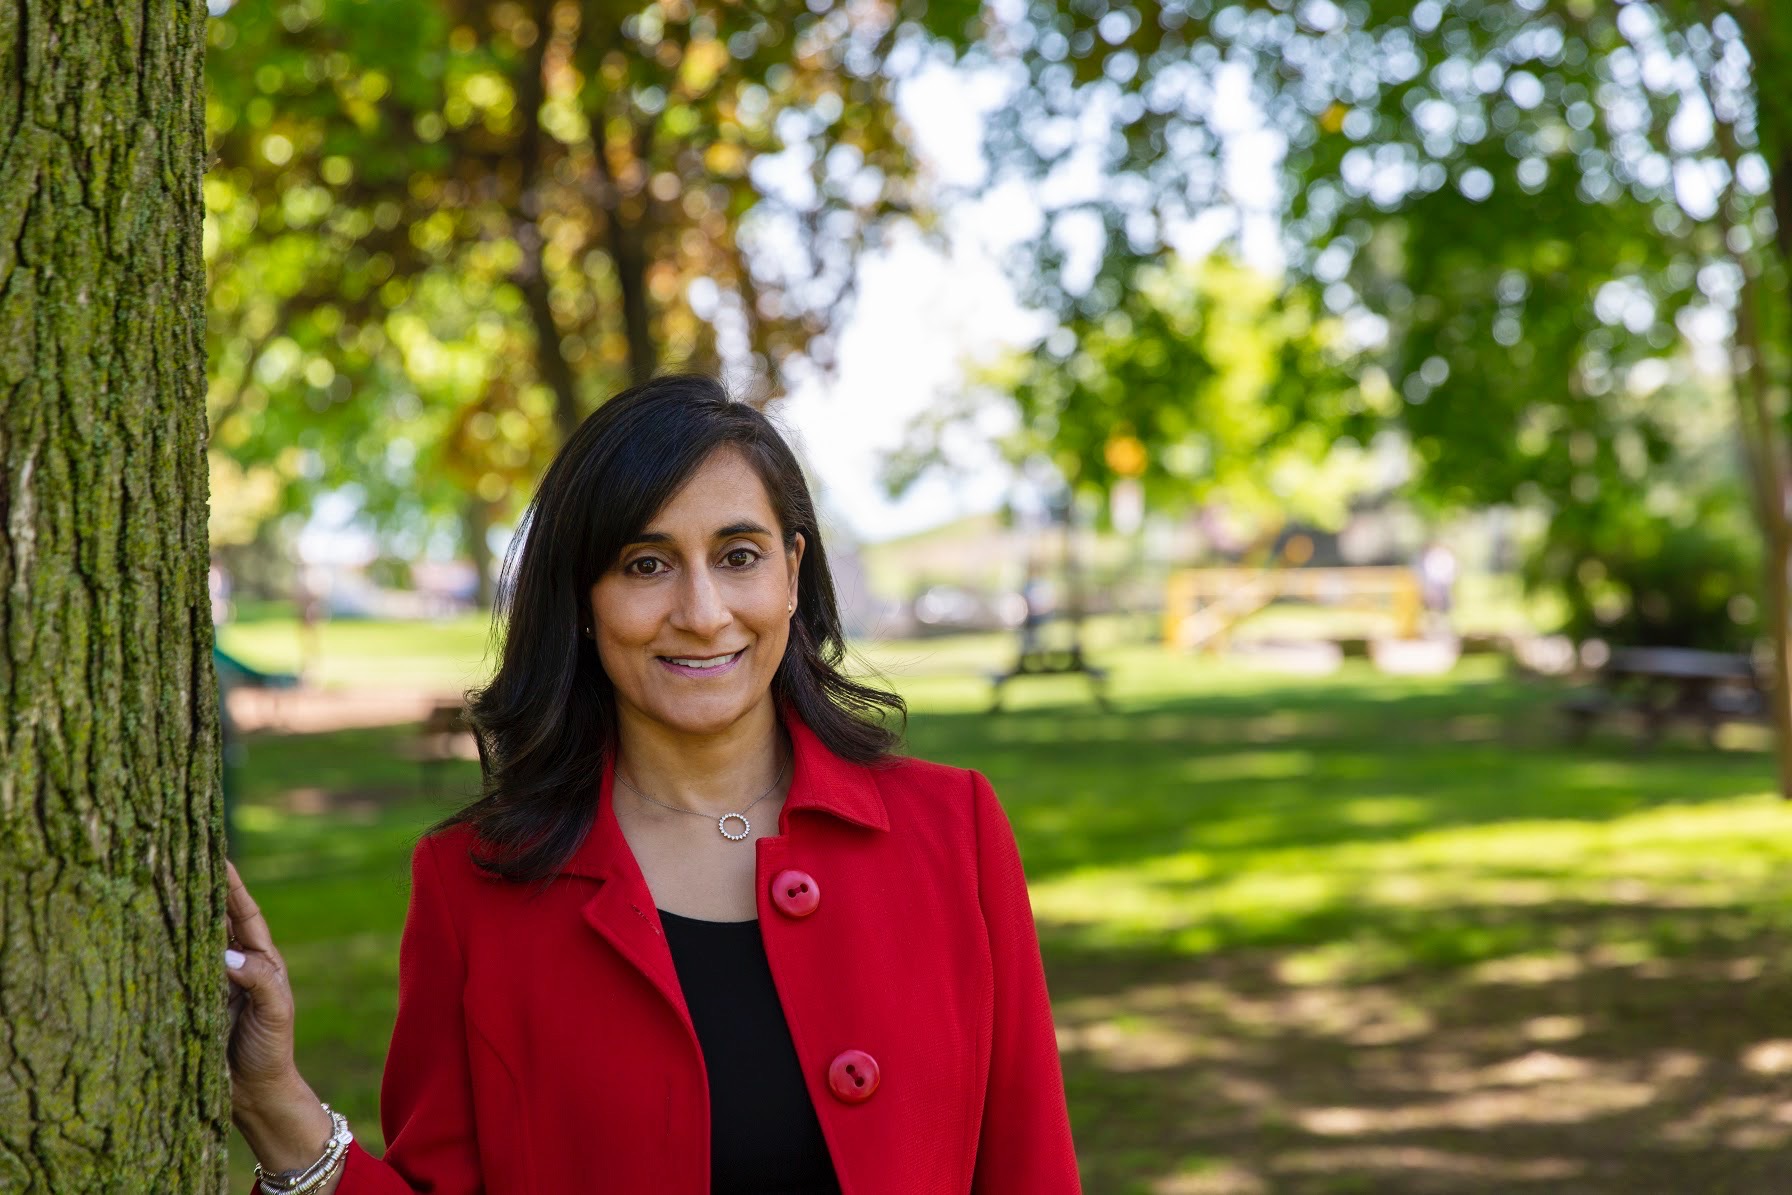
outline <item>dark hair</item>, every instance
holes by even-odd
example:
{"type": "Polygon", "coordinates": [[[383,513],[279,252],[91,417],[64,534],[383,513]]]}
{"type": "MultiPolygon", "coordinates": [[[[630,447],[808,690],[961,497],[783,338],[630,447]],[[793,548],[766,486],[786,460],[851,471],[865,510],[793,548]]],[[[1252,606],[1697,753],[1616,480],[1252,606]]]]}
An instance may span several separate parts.
{"type": "Polygon", "coordinates": [[[769,418],[706,376],[673,374],[643,383],[610,399],[579,426],[549,466],[514,538],[504,566],[508,585],[494,614],[493,640],[501,643],[499,668],[486,686],[468,693],[469,716],[477,741],[483,777],[481,797],[430,831],[466,823],[476,831],[475,863],[512,881],[547,880],[577,851],[592,820],[597,772],[614,746],[614,688],[581,629],[589,619],[589,590],[708,457],[724,445],[740,451],[765,485],[788,551],[799,532],[806,542],[798,579],[797,607],[785,652],[772,681],[773,700],[790,707],[833,754],[855,762],[872,763],[889,756],[900,736],[882,723],[885,715],[907,716],[900,696],[850,679],[839,670],[846,650],[833,585],[808,485],[796,458],[769,418]]]}

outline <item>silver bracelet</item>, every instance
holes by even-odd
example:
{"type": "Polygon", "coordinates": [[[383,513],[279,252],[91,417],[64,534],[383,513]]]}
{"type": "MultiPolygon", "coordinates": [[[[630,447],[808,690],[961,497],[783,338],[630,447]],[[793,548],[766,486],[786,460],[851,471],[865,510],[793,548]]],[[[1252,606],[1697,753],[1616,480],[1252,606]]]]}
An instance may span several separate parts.
{"type": "Polygon", "coordinates": [[[333,1177],[345,1158],[353,1137],[345,1117],[323,1102],[322,1108],[331,1117],[332,1133],[321,1156],[307,1167],[270,1174],[258,1162],[253,1169],[263,1195],[311,1195],[333,1177]]]}
{"type": "Polygon", "coordinates": [[[316,1175],[306,1183],[298,1186],[280,1189],[277,1195],[313,1195],[338,1174],[345,1164],[346,1154],[342,1154],[326,1169],[316,1175]]]}
{"type": "Polygon", "coordinates": [[[308,1167],[298,1171],[288,1171],[268,1176],[258,1164],[256,1168],[257,1177],[264,1195],[312,1195],[333,1177],[346,1157],[348,1145],[353,1139],[345,1118],[324,1104],[323,1109],[331,1115],[333,1131],[322,1156],[308,1167]]]}

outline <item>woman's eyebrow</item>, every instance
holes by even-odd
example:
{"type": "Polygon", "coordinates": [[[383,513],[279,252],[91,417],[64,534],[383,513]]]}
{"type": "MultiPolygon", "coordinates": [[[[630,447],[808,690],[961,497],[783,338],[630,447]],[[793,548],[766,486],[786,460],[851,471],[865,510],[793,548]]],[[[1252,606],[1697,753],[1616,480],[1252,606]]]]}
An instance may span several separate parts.
{"type": "Polygon", "coordinates": [[[714,534],[715,538],[725,538],[738,535],[755,534],[768,536],[772,534],[767,528],[755,522],[748,520],[743,520],[728,524],[718,529],[714,534]]]}
{"type": "MultiPolygon", "coordinates": [[[[761,524],[748,520],[741,520],[720,527],[713,534],[712,538],[721,539],[739,535],[748,535],[755,534],[770,537],[773,533],[761,524]]],[[[669,544],[675,541],[671,534],[662,531],[646,530],[631,538],[626,546],[632,546],[642,544],[669,544]]]]}

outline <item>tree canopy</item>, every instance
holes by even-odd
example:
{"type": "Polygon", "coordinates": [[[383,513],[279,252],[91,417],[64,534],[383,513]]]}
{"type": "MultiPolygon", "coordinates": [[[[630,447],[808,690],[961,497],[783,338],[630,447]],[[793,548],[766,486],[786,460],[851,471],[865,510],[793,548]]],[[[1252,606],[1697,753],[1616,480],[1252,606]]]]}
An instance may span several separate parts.
{"type": "Polygon", "coordinates": [[[1315,288],[1331,315],[1350,317],[1370,354],[1362,399],[1331,411],[1337,431],[1359,436],[1390,421],[1409,433],[1425,487],[1458,504],[1507,501],[1526,492],[1589,501],[1601,487],[1637,487],[1670,447],[1652,395],[1689,377],[1685,330],[1701,314],[1723,321],[1739,290],[1739,258],[1773,271],[1772,148],[1755,105],[1756,38],[1779,30],[1764,7],[1502,1],[1189,3],[1035,5],[989,39],[987,57],[1018,76],[1012,100],[996,124],[991,145],[1006,170],[1047,181],[1088,153],[1100,159],[1103,186],[1066,194],[1028,250],[1021,273],[1036,300],[1070,321],[1095,321],[1127,304],[1139,263],[1156,260],[1206,207],[1236,199],[1227,165],[1247,135],[1279,157],[1279,189],[1265,211],[1277,224],[1290,281],[1315,288]],[[1086,286],[1067,268],[1066,237],[1077,229],[1100,238],[1099,266],[1086,286]],[[1384,379],[1401,401],[1387,407],[1370,399],[1384,379]],[[1238,112],[1241,94],[1262,124],[1238,112]]]}
{"type": "Polygon", "coordinates": [[[775,379],[798,363],[827,367],[830,330],[851,297],[854,258],[891,217],[915,211],[914,164],[893,100],[894,85],[932,37],[966,38],[978,6],[958,0],[903,6],[746,6],[678,0],[658,3],[425,3],[420,0],[293,0],[279,5],[235,5],[211,21],[209,120],[218,160],[207,182],[215,481],[241,516],[234,534],[252,535],[261,513],[306,507],[318,490],[352,485],[365,511],[400,523],[453,512],[468,514],[469,533],[516,510],[526,480],[599,397],[665,363],[736,367],[775,379]]]}

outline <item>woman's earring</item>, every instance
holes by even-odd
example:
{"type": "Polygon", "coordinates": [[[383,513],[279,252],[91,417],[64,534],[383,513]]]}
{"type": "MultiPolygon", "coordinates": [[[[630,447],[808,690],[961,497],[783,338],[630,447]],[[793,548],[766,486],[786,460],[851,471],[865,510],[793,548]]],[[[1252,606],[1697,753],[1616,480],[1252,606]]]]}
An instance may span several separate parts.
{"type": "Polygon", "coordinates": [[[794,613],[794,601],[790,601],[787,606],[787,613],[794,613]]]}
{"type": "Polygon", "coordinates": [[[584,636],[588,638],[592,636],[592,629],[588,624],[582,628],[584,636]]]}

